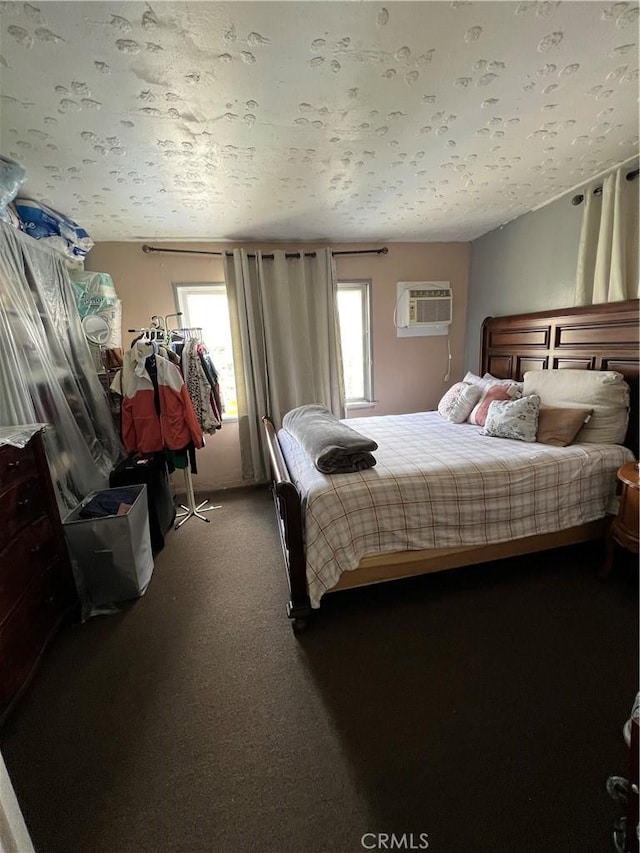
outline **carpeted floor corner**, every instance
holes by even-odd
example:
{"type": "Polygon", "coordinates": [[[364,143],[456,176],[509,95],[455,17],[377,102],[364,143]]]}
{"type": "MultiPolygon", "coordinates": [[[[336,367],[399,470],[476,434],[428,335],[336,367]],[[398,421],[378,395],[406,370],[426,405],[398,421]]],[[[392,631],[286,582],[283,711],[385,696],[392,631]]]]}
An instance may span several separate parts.
{"type": "Polygon", "coordinates": [[[414,845],[427,834],[432,853],[605,853],[611,848],[612,825],[621,808],[606,796],[606,777],[627,774],[629,756],[621,734],[638,686],[638,562],[621,555],[612,579],[605,584],[595,578],[602,551],[593,544],[327,596],[311,630],[296,640],[285,617],[286,584],[271,500],[267,489],[221,492],[209,525],[193,519],[168,536],[146,595],[118,614],[64,627],[43,659],[36,677],[0,733],[0,746],[38,853],[358,853],[365,833],[414,834],[414,845]]]}

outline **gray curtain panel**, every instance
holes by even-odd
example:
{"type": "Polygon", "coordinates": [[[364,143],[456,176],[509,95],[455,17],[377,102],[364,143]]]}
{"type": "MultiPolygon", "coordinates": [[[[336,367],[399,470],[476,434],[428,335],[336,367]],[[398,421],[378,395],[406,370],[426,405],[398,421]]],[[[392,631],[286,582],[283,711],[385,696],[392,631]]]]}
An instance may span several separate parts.
{"type": "Polygon", "coordinates": [[[228,292],[237,386],[243,480],[258,482],[267,479],[268,457],[263,443],[260,419],[265,414],[270,416],[278,429],[286,412],[301,405],[312,403],[323,405],[339,418],[345,416],[345,401],[337,307],[337,284],[332,252],[328,249],[316,249],[314,258],[300,250],[300,257],[287,258],[284,251],[269,252],[274,259],[263,258],[263,252],[236,249],[232,258],[225,256],[225,277],[228,292]]]}

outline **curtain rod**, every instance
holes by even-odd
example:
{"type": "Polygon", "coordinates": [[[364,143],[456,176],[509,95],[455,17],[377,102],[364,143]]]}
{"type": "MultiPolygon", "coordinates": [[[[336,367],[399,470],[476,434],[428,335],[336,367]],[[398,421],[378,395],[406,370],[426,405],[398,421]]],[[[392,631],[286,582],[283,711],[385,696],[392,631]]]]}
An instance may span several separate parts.
{"type": "MultiPolygon", "coordinates": [[[[625,177],[627,181],[631,181],[637,178],[640,173],[639,169],[628,171],[625,177]]],[[[580,204],[584,201],[584,194],[576,194],[571,200],[572,205],[576,206],[580,204]]],[[[602,195],[602,186],[598,186],[593,190],[593,193],[596,197],[602,195]]]]}
{"type": "Polygon", "coordinates": [[[533,213],[559,200],[570,198],[573,193],[579,192],[589,185],[594,185],[596,181],[603,180],[606,176],[619,169],[631,168],[635,168],[638,160],[638,155],[637,153],[599,172],[583,179],[533,207],[529,213],[533,213]]]}
{"type": "MultiPolygon", "coordinates": [[[[223,252],[164,248],[151,246],[147,244],[142,244],[142,251],[145,253],[160,252],[197,254],[217,256],[221,256],[232,255],[232,252],[223,252]]],[[[358,250],[331,251],[333,255],[379,254],[385,255],[389,252],[387,246],[378,249],[358,250]]],[[[287,259],[300,257],[301,252],[285,253],[287,259]]],[[[262,259],[274,259],[274,254],[263,254],[262,259]]],[[[303,253],[305,257],[316,257],[316,252],[303,253]]],[[[255,255],[249,255],[249,257],[255,257],[255,255]]]]}

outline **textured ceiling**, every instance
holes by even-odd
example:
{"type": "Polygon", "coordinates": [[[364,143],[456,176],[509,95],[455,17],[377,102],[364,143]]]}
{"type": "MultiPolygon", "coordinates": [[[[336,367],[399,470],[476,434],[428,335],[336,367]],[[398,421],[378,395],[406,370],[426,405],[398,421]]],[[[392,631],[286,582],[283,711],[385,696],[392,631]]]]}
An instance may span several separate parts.
{"type": "Polygon", "coordinates": [[[40,199],[77,220],[98,240],[169,239],[468,240],[487,232],[638,152],[638,4],[626,2],[303,2],[161,2],[157,3],[35,2],[1,2],[1,151],[25,164],[29,179],[22,195],[40,199]]]}

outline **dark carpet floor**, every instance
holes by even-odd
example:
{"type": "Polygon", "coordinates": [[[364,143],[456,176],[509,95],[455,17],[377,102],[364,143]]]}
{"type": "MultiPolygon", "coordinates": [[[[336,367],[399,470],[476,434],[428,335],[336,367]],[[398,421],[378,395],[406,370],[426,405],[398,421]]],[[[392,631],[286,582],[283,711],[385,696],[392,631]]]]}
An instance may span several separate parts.
{"type": "Polygon", "coordinates": [[[614,819],[622,812],[604,790],[608,775],[627,773],[629,757],[621,733],[638,687],[638,594],[636,561],[622,557],[608,584],[595,579],[601,550],[590,545],[328,596],[317,620],[299,640],[294,637],[284,614],[286,587],[272,507],[267,490],[224,493],[209,525],[193,520],[168,536],[146,595],[122,613],[63,628],[45,656],[35,679],[0,733],[1,748],[38,853],[169,853],[362,851],[364,833],[413,834],[414,849],[427,838],[432,853],[608,853],[614,819]]]}

